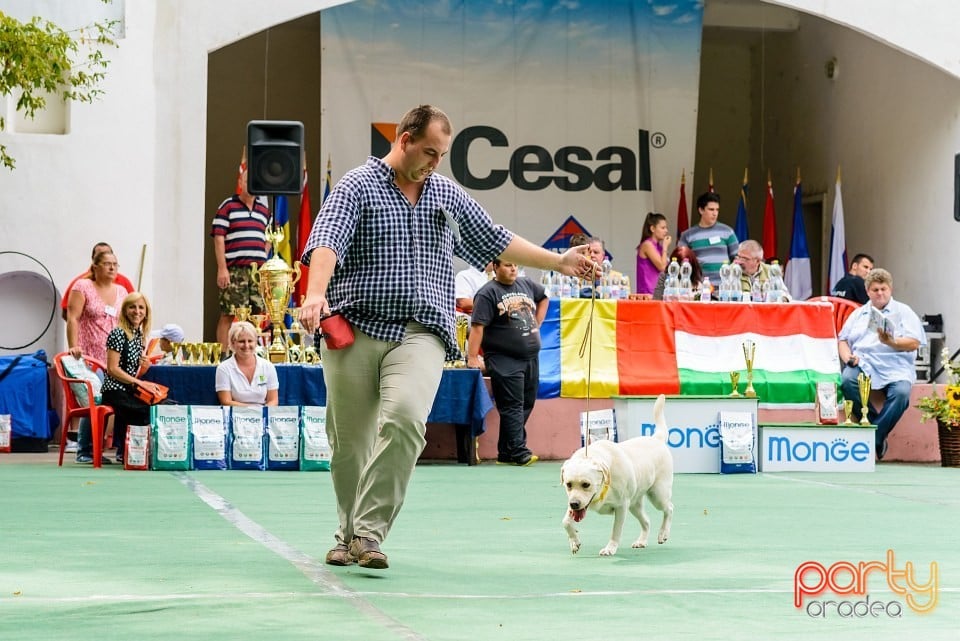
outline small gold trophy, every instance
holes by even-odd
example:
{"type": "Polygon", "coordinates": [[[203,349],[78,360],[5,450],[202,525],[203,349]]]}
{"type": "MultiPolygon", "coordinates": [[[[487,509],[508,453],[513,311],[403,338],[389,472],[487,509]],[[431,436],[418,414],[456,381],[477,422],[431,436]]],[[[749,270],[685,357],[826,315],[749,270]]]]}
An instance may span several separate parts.
{"type": "Polygon", "coordinates": [[[858,376],[858,385],[862,407],[861,408],[861,416],[860,425],[871,425],[868,418],[869,400],[871,389],[871,377],[862,372],[858,376]]]}
{"type": "Polygon", "coordinates": [[[744,395],[749,398],[755,398],[757,395],[753,385],[753,369],[755,358],[756,345],[753,340],[747,339],[742,345],[745,359],[747,374],[747,384],[744,395]]]}
{"type": "Polygon", "coordinates": [[[234,306],[232,312],[238,322],[248,321],[252,308],[248,306],[234,306]]]}
{"type": "Polygon", "coordinates": [[[845,425],[853,425],[854,421],[852,420],[853,408],[854,403],[853,400],[844,400],[845,425]]]}
{"type": "Polygon", "coordinates": [[[740,397],[741,395],[738,389],[740,375],[740,371],[731,371],[730,374],[732,389],[731,393],[728,395],[731,397],[740,397]]]}
{"type": "MultiPolygon", "coordinates": [[[[252,279],[257,285],[273,327],[273,341],[269,348],[269,358],[271,362],[280,363],[287,361],[287,348],[284,333],[284,317],[295,286],[301,276],[299,260],[295,262],[292,269],[279,255],[275,255],[258,268],[256,264],[251,265],[252,279]]],[[[281,228],[271,225],[264,233],[267,239],[276,249],[285,236],[281,228]]]]}
{"type": "Polygon", "coordinates": [[[183,362],[181,354],[181,350],[184,344],[181,342],[171,342],[171,363],[175,365],[179,365],[183,362]]]}

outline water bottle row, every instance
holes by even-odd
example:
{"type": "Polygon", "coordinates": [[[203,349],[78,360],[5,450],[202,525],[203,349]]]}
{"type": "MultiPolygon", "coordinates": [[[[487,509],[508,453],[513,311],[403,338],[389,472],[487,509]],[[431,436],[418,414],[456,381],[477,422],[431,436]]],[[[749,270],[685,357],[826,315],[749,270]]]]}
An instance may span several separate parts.
{"type": "Polygon", "coordinates": [[[593,284],[574,277],[569,277],[553,271],[546,271],[541,274],[541,284],[550,298],[594,298],[593,286],[597,287],[596,298],[601,299],[616,299],[623,300],[628,299],[631,292],[630,278],[625,274],[619,276],[606,274],[600,278],[593,284]]]}
{"type": "Polygon", "coordinates": [[[783,272],[776,258],[768,265],[768,280],[760,282],[759,271],[754,279],[752,277],[749,293],[742,291],[741,285],[742,269],[738,263],[728,264],[725,260],[720,270],[720,286],[718,297],[720,301],[738,302],[742,300],[746,300],[757,303],[762,302],[781,302],[787,289],[783,277],[783,272]]]}

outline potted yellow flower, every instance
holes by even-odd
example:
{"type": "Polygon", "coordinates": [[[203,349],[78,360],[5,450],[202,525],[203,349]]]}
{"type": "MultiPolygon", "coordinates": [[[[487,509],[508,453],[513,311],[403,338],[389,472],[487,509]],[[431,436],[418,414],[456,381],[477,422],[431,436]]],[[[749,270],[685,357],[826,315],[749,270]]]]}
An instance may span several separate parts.
{"type": "Polygon", "coordinates": [[[937,420],[942,467],[960,467],[960,363],[951,362],[949,348],[944,347],[941,354],[941,361],[947,377],[947,383],[944,387],[944,396],[937,394],[937,385],[934,384],[931,394],[920,398],[916,407],[921,411],[921,421],[933,419],[937,420]]]}

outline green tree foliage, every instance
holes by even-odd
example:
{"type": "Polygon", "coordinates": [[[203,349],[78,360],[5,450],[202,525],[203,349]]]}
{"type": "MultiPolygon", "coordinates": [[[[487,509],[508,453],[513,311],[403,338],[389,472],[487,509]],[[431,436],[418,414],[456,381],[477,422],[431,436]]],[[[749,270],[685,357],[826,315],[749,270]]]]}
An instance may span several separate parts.
{"type": "MultiPolygon", "coordinates": [[[[16,110],[31,118],[46,106],[46,95],[56,95],[66,101],[92,102],[104,92],[97,87],[105,76],[108,61],[103,54],[103,48],[116,46],[112,31],[117,21],[99,22],[73,33],[64,30],[55,24],[40,17],[35,17],[25,24],[0,11],[0,97],[17,96],[16,110]]],[[[5,145],[0,144],[0,164],[12,170],[15,166],[15,159],[8,154],[5,145]]],[[[5,120],[0,116],[0,131],[5,130],[5,120]]]]}

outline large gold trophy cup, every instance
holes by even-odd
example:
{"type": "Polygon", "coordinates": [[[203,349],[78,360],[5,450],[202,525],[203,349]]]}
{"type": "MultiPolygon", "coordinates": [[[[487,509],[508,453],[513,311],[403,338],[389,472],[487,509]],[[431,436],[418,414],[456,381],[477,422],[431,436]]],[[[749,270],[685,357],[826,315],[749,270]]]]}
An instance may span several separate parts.
{"type": "Polygon", "coordinates": [[[869,425],[870,422],[868,418],[869,404],[869,400],[871,389],[871,377],[862,372],[860,372],[858,376],[858,387],[861,403],[861,414],[860,425],[869,425]]]}
{"type": "Polygon", "coordinates": [[[755,359],[756,344],[753,340],[747,339],[742,345],[745,359],[747,375],[747,385],[743,395],[752,399],[757,396],[753,383],[753,371],[755,359]]]}
{"type": "MultiPolygon", "coordinates": [[[[287,342],[284,335],[284,318],[295,284],[299,281],[301,273],[299,261],[295,261],[293,269],[275,252],[274,256],[258,268],[255,264],[251,266],[252,276],[264,301],[265,308],[273,326],[273,340],[269,348],[269,361],[276,363],[287,362],[287,342]]],[[[264,234],[275,249],[284,237],[283,230],[275,226],[269,226],[264,234]]]]}

